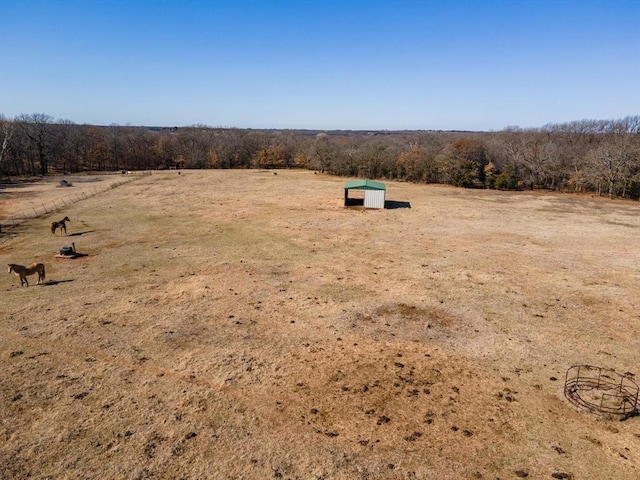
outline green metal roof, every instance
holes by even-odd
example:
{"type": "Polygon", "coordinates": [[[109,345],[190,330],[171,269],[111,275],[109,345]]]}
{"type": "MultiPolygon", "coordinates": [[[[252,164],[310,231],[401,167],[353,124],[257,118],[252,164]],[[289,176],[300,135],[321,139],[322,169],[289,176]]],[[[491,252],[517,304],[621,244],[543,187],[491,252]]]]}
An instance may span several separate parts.
{"type": "Polygon", "coordinates": [[[366,179],[363,180],[356,180],[350,181],[345,184],[345,190],[355,189],[362,190],[387,190],[384,184],[380,182],[375,181],[366,179]]]}

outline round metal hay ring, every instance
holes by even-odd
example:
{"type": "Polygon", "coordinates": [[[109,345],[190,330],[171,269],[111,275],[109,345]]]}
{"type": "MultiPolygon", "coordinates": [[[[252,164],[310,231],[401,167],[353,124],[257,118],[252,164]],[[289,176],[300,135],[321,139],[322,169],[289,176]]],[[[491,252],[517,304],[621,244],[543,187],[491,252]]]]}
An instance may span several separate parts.
{"type": "Polygon", "coordinates": [[[607,415],[628,416],[637,412],[637,407],[639,388],[637,383],[630,377],[634,375],[629,373],[622,375],[611,369],[588,365],[571,366],[567,371],[564,388],[564,395],[572,403],[578,407],[596,414],[607,415]]]}

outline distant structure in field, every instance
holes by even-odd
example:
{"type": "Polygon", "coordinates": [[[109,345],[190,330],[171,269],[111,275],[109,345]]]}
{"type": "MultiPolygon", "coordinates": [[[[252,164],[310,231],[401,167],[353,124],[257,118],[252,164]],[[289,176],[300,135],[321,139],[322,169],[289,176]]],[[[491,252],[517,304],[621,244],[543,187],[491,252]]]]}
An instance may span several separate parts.
{"type": "Polygon", "coordinates": [[[363,180],[354,180],[346,183],[344,189],[344,205],[347,206],[362,205],[366,208],[385,208],[385,198],[386,188],[383,183],[371,180],[365,179],[363,180]],[[349,190],[364,191],[364,198],[349,198],[349,190]]]}

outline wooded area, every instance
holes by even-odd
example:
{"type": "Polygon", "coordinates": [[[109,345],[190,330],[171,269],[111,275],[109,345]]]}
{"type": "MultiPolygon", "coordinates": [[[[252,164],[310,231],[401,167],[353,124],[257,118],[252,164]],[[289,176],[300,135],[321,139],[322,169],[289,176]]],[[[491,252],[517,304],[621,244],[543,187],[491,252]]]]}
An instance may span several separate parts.
{"type": "Polygon", "coordinates": [[[79,125],[67,120],[57,120],[46,114],[29,114],[10,119],[0,116],[0,177],[95,171],[141,170],[174,168],[304,168],[343,176],[448,184],[467,188],[518,189],[549,189],[574,192],[590,192],[613,197],[640,199],[640,116],[630,116],[616,120],[583,120],[528,129],[510,127],[498,132],[264,130],[210,127],[199,125],[177,128],[79,125]]]}

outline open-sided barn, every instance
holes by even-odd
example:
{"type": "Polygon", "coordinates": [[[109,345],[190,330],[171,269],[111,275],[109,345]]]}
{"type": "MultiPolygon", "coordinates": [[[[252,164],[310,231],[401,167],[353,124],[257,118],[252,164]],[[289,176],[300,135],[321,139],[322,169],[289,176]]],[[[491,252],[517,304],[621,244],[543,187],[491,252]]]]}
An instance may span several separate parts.
{"type": "Polygon", "coordinates": [[[345,206],[360,204],[360,203],[349,198],[349,190],[357,190],[364,191],[364,195],[363,204],[365,208],[384,208],[385,204],[385,198],[386,188],[383,183],[367,179],[362,180],[354,180],[346,183],[344,189],[345,206]]]}

